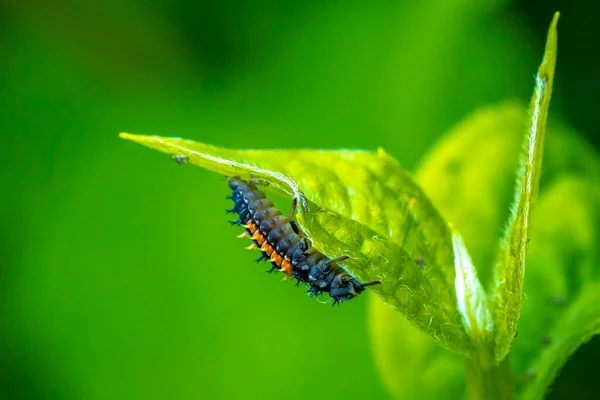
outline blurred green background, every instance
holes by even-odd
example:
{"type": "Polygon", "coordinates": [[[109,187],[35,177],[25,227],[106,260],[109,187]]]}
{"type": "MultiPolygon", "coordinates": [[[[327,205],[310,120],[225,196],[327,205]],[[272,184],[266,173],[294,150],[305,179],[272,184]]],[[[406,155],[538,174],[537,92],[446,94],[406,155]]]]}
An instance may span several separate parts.
{"type": "Polygon", "coordinates": [[[227,187],[219,176],[192,166],[178,166],[164,155],[118,139],[117,132],[178,136],[228,147],[291,148],[300,147],[385,149],[411,170],[444,131],[474,109],[509,97],[528,101],[551,15],[560,9],[558,69],[551,113],[564,119],[596,146],[600,145],[598,102],[600,77],[597,73],[600,5],[597,1],[433,1],[425,2],[357,1],[140,1],[5,0],[0,2],[1,195],[0,200],[0,397],[10,399],[319,398],[388,398],[372,362],[365,322],[365,297],[334,309],[307,298],[293,284],[262,273],[268,267],[251,263],[257,254],[245,252],[225,214],[227,187]]]}

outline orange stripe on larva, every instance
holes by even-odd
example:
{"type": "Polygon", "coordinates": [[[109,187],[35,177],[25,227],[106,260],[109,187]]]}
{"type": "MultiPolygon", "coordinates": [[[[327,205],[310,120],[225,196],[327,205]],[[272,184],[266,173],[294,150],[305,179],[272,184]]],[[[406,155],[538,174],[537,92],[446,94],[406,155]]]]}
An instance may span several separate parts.
{"type": "Polygon", "coordinates": [[[255,225],[253,221],[249,221],[246,226],[252,233],[253,233],[259,230],[258,229],[256,225],[255,225]]]}
{"type": "Polygon", "coordinates": [[[271,255],[269,260],[277,264],[281,269],[281,265],[283,261],[283,259],[278,253],[274,251],[271,255]]]}
{"type": "Polygon", "coordinates": [[[264,252],[268,254],[270,256],[274,250],[273,249],[267,242],[264,242],[260,249],[264,252]]]}
{"type": "Polygon", "coordinates": [[[274,248],[269,244],[267,242],[264,236],[257,227],[253,221],[248,221],[247,227],[250,231],[252,235],[252,240],[256,241],[260,247],[260,250],[267,254],[271,262],[275,263],[287,276],[291,275],[293,270],[291,262],[283,257],[282,255],[278,254],[274,248]]]}
{"type": "Polygon", "coordinates": [[[282,264],[281,267],[282,271],[288,276],[291,275],[293,270],[292,265],[287,259],[285,259],[282,264]]]}
{"type": "Polygon", "coordinates": [[[258,244],[261,245],[266,241],[264,237],[260,231],[256,230],[252,236],[252,239],[257,241],[258,244]]]}

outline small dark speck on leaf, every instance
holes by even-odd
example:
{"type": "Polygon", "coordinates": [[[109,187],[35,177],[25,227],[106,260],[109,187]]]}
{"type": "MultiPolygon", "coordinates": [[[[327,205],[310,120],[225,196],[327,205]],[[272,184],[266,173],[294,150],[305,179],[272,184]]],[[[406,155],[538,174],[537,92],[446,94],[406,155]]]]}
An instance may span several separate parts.
{"type": "Polygon", "coordinates": [[[526,378],[529,380],[533,379],[537,375],[536,371],[532,368],[529,368],[525,373],[526,378]]]}
{"type": "Polygon", "coordinates": [[[544,347],[548,347],[551,343],[551,341],[550,337],[546,336],[543,336],[540,340],[540,346],[544,347]]]}
{"type": "Polygon", "coordinates": [[[418,256],[415,259],[415,263],[422,269],[424,270],[426,265],[422,258],[418,256]]]}
{"type": "Polygon", "coordinates": [[[566,302],[567,301],[566,296],[562,295],[557,295],[559,296],[555,296],[553,300],[556,305],[564,305],[566,302]]]}
{"type": "Polygon", "coordinates": [[[454,159],[449,161],[448,161],[446,165],[446,169],[449,173],[453,174],[457,174],[461,169],[462,165],[461,161],[458,159],[454,159]]]}
{"type": "Polygon", "coordinates": [[[189,157],[179,154],[175,154],[171,156],[173,157],[172,158],[176,163],[180,165],[185,164],[189,161],[189,157]]]}

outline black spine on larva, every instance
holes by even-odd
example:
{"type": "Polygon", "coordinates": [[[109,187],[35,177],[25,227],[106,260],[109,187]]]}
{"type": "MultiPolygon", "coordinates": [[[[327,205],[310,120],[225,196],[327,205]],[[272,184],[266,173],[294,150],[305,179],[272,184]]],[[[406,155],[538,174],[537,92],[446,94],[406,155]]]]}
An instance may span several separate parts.
{"type": "MultiPolygon", "coordinates": [[[[251,220],[266,240],[280,256],[292,264],[292,276],[300,282],[310,285],[308,293],[312,295],[318,295],[323,292],[327,292],[334,301],[334,304],[351,299],[363,292],[367,286],[379,284],[379,280],[363,284],[349,274],[335,262],[313,248],[308,249],[295,222],[282,215],[280,210],[274,207],[272,203],[253,183],[231,178],[229,184],[233,194],[229,197],[234,203],[234,208],[228,211],[237,213],[240,219],[231,222],[233,224],[247,225],[251,220]]],[[[257,261],[265,260],[269,257],[264,253],[257,261]]]]}
{"type": "Polygon", "coordinates": [[[245,225],[249,221],[251,217],[246,201],[244,200],[244,196],[255,188],[244,182],[233,179],[229,180],[229,185],[232,190],[231,200],[234,202],[234,208],[230,211],[238,214],[240,218],[236,221],[232,221],[232,224],[245,225]]]}

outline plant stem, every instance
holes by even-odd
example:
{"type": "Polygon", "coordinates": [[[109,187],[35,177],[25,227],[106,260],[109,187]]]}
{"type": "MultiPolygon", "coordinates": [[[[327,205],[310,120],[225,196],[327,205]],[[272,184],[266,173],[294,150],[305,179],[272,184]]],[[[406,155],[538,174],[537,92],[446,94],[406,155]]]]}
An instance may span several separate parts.
{"type": "Polygon", "coordinates": [[[469,400],[510,400],[514,399],[514,387],[510,372],[510,363],[508,355],[499,365],[493,366],[485,366],[477,359],[466,359],[465,363],[467,386],[466,398],[469,400]]]}

